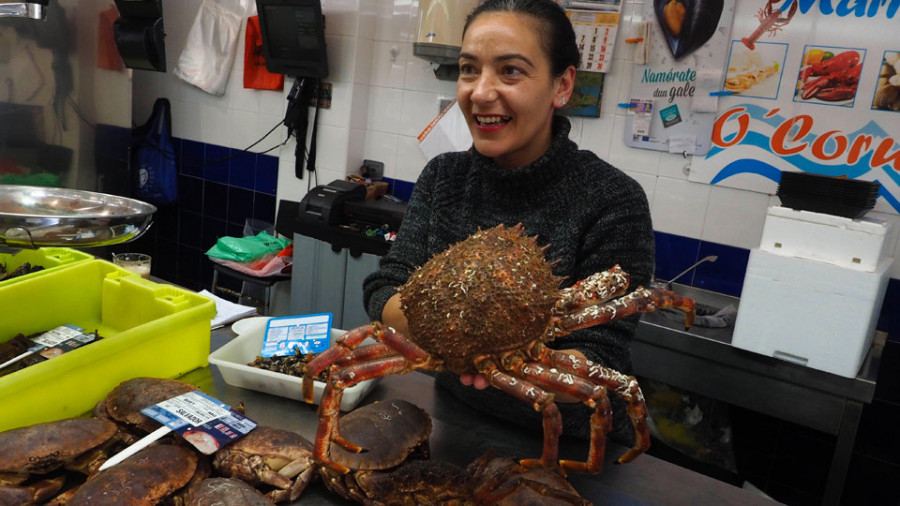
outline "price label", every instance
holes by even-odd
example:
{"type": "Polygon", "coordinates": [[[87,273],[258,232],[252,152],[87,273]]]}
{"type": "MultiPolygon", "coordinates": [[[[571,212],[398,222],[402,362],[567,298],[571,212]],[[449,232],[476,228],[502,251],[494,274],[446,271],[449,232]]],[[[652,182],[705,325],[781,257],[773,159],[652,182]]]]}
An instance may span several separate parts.
{"type": "Polygon", "coordinates": [[[332,316],[329,312],[320,314],[274,318],[268,320],[260,355],[266,357],[292,355],[299,352],[301,354],[319,353],[326,350],[330,345],[330,340],[332,316]]]}
{"type": "Polygon", "coordinates": [[[201,392],[189,392],[142,409],[142,413],[161,423],[170,429],[181,434],[183,438],[205,454],[210,454],[245,435],[255,428],[257,424],[220,401],[201,392]]]}

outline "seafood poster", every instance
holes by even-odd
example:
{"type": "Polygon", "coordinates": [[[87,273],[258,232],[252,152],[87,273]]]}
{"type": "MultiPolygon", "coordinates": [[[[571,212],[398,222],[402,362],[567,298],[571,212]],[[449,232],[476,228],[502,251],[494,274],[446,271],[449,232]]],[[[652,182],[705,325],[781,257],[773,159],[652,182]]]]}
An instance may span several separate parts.
{"type": "Polygon", "coordinates": [[[706,154],[711,148],[711,132],[716,116],[718,101],[716,94],[721,92],[735,0],[653,0],[643,3],[642,25],[639,31],[645,35],[639,43],[648,47],[635,49],[649,54],[645,64],[635,64],[632,78],[631,99],[625,134],[625,143],[633,147],[697,155],[706,154]],[[645,128],[646,117],[635,114],[636,104],[644,104],[651,102],[654,113],[650,119],[649,129],[645,128]]]}
{"type": "Polygon", "coordinates": [[[704,157],[694,157],[689,180],[775,194],[783,171],[798,171],[879,182],[881,187],[875,211],[900,213],[900,38],[892,36],[900,26],[900,1],[859,0],[854,2],[819,0],[750,0],[736,4],[728,49],[727,68],[721,87],[732,95],[721,97],[711,136],[712,147],[704,157]]]}

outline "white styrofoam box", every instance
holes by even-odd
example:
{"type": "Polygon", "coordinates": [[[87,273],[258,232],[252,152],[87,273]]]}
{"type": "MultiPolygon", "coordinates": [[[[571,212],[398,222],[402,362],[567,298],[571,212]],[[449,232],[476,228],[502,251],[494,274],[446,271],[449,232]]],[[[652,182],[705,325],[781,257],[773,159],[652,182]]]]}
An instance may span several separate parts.
{"type": "Polygon", "coordinates": [[[750,255],[732,341],[733,346],[846,377],[855,377],[870,347],[889,278],[888,273],[893,260],[885,258],[874,272],[855,270],[813,260],[777,255],[753,248],[750,255]]]}
{"type": "Polygon", "coordinates": [[[820,261],[855,270],[874,272],[884,259],[891,256],[893,248],[893,236],[891,223],[873,218],[862,218],[854,219],[826,214],[792,209],[779,206],[769,206],[759,248],[764,251],[784,256],[788,256],[820,261]]]}

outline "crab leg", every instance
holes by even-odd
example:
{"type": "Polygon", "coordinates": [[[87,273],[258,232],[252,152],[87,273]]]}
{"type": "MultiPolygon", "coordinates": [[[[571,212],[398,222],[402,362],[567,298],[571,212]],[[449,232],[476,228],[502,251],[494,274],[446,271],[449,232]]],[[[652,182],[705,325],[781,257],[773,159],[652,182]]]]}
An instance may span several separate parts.
{"type": "MultiPolygon", "coordinates": [[[[598,473],[602,471],[606,440],[606,436],[612,427],[612,412],[607,395],[606,388],[568,371],[566,367],[548,367],[538,362],[528,362],[515,367],[516,372],[537,385],[551,391],[569,394],[574,396],[594,410],[591,419],[591,439],[588,456],[585,462],[559,460],[559,467],[564,471],[573,471],[581,473],[598,473]]],[[[541,349],[537,353],[549,358],[549,355],[570,355],[545,348],[541,345],[541,349]]],[[[531,465],[532,461],[523,461],[522,465],[531,465]]]]}
{"type": "MultiPolygon", "coordinates": [[[[650,447],[650,435],[646,420],[648,413],[644,398],[637,381],[633,376],[629,376],[587,360],[582,360],[570,354],[544,348],[545,352],[541,356],[540,361],[573,373],[593,381],[614,392],[628,403],[626,409],[635,431],[635,444],[631,449],[618,459],[618,463],[626,463],[631,461],[650,447]]],[[[592,441],[595,436],[593,420],[592,420],[592,441]]]]}
{"type": "Polygon", "coordinates": [[[677,296],[671,291],[660,288],[650,289],[639,287],[634,292],[601,305],[587,307],[578,311],[559,317],[549,334],[555,338],[570,333],[576,330],[605,323],[641,312],[651,312],[661,308],[676,308],[686,313],[685,327],[689,328],[693,323],[694,315],[694,300],[677,296]]]}
{"type": "Polygon", "coordinates": [[[570,287],[561,290],[559,300],[552,310],[554,314],[568,314],[576,310],[602,303],[624,294],[629,286],[630,276],[617,264],[610,269],[594,274],[570,287]]]}

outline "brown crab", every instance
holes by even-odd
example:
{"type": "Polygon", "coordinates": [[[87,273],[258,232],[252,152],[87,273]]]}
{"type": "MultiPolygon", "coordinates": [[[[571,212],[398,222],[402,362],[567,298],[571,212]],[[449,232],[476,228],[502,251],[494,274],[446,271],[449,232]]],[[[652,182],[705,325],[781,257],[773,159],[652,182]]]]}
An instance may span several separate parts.
{"type": "Polygon", "coordinates": [[[120,427],[119,437],[130,444],[161,426],[159,422],[141,413],[141,409],[188,392],[200,390],[196,386],[181,381],[161,378],[139,377],[124,381],[117,386],[94,407],[94,417],[110,419],[120,427]]]}
{"type": "Polygon", "coordinates": [[[591,276],[568,288],[558,289],[561,279],[555,276],[535,238],[526,236],[521,225],[506,228],[502,225],[476,233],[435,256],[411,274],[409,281],[400,289],[412,339],[376,322],[350,331],[306,366],[303,383],[305,401],[313,402],[313,377],[329,367],[329,379],[319,407],[320,422],[315,442],[315,459],[341,473],[349,470],[330,456],[331,442],[354,452],[362,448],[342,437],[338,421],[342,390],[368,379],[418,370],[451,371],[457,374],[481,373],[491,385],[531,405],[543,414],[544,442],[541,458],[521,461],[528,466],[560,467],[562,471],[598,473],[602,468],[605,439],[611,420],[607,389],[624,398],[636,435],[635,445],[618,460],[628,463],[649,447],[650,440],[646,420],[647,412],[642,393],[635,378],[547,347],[543,344],[579,329],[658,308],[673,307],[686,311],[686,325],[691,325],[694,302],[660,288],[651,290],[641,287],[626,295],[630,277],[618,266],[591,276]],[[558,441],[562,425],[560,413],[554,401],[554,393],[570,394],[595,410],[591,420],[591,440],[586,462],[558,461],[558,441]],[[357,347],[370,336],[379,343],[357,347]]]}
{"type": "Polygon", "coordinates": [[[83,418],[75,418],[37,424],[0,433],[0,504],[22,504],[23,499],[37,503],[45,501],[61,490],[67,480],[64,474],[54,472],[63,468],[87,475],[95,471],[107,458],[107,450],[116,432],[116,426],[109,421],[83,418]]]}
{"type": "Polygon", "coordinates": [[[179,494],[194,476],[198,468],[199,457],[197,453],[180,445],[172,444],[159,444],[144,449],[113,467],[97,473],[67,497],[64,504],[72,506],[104,504],[114,504],[119,506],[156,504],[179,494]]]}
{"type": "Polygon", "coordinates": [[[232,506],[261,506],[274,505],[275,503],[250,485],[241,480],[232,478],[215,477],[204,479],[188,493],[184,502],[185,506],[214,506],[226,504],[232,506]]]}
{"type": "Polygon", "coordinates": [[[213,468],[223,476],[240,479],[254,486],[264,486],[273,489],[264,494],[275,502],[295,501],[315,476],[315,467],[312,457],[312,443],[297,433],[265,426],[259,426],[242,438],[216,452],[213,459],[213,468]]]}
{"type": "Polygon", "coordinates": [[[388,400],[370,404],[352,411],[341,419],[342,433],[367,449],[364,453],[348,451],[339,447],[332,448],[331,458],[337,463],[351,470],[347,473],[340,473],[328,467],[320,467],[319,472],[326,487],[345,498],[355,500],[363,504],[377,504],[388,502],[379,489],[380,478],[410,460],[429,458],[429,438],[432,428],[431,418],[426,412],[414,404],[401,400],[388,400]]]}

